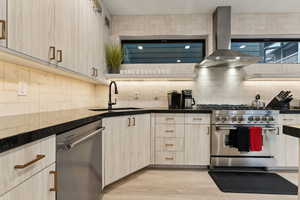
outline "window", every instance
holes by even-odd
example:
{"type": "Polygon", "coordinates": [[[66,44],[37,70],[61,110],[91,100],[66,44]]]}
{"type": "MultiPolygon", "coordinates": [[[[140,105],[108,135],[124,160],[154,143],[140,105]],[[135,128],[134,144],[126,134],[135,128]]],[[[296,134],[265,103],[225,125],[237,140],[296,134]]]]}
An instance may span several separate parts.
{"type": "Polygon", "coordinates": [[[124,63],[127,64],[150,63],[200,63],[204,59],[205,55],[205,40],[146,40],[142,41],[128,40],[126,41],[122,41],[122,46],[125,53],[124,63]]]}
{"type": "Polygon", "coordinates": [[[248,54],[261,57],[260,63],[284,63],[295,64],[300,63],[300,39],[232,39],[231,49],[238,51],[248,54]]]}

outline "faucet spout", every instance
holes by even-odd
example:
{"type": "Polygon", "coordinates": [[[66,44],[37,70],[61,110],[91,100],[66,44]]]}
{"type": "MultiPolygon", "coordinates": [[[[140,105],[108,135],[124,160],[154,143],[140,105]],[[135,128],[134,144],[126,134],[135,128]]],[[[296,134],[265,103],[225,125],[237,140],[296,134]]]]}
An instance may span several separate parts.
{"type": "Polygon", "coordinates": [[[111,81],[111,83],[109,85],[109,96],[108,109],[110,110],[112,109],[112,105],[116,105],[116,99],[115,102],[112,102],[112,91],[111,93],[113,84],[114,86],[114,90],[115,88],[114,94],[118,94],[118,90],[117,85],[115,81],[111,81]]]}

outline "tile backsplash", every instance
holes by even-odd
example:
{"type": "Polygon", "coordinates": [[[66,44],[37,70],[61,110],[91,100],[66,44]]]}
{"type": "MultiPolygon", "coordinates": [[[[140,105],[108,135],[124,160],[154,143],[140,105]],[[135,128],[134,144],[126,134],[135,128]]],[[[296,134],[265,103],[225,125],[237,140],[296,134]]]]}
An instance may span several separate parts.
{"type": "Polygon", "coordinates": [[[21,66],[5,62],[0,61],[0,116],[13,115],[28,113],[62,110],[99,105],[104,102],[105,98],[101,98],[103,93],[101,92],[106,88],[103,86],[97,86],[94,84],[60,75],[55,74],[21,66]],[[27,90],[27,96],[22,96],[18,95],[20,84],[25,87],[25,93],[27,90]]]}

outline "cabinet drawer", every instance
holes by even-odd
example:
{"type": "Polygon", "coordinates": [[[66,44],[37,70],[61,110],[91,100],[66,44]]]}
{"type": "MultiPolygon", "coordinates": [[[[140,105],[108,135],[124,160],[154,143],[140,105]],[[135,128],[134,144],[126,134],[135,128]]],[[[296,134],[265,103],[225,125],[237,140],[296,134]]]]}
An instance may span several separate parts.
{"type": "Polygon", "coordinates": [[[156,164],[161,165],[175,165],[175,164],[179,165],[183,165],[184,163],[184,153],[182,152],[156,152],[156,164]]]}
{"type": "Polygon", "coordinates": [[[210,115],[206,114],[186,114],[185,117],[185,123],[190,124],[210,124],[210,115]]]}
{"type": "Polygon", "coordinates": [[[183,152],[184,150],[184,138],[156,138],[156,148],[155,148],[157,152],[183,152]]]}
{"type": "Polygon", "coordinates": [[[28,144],[4,153],[0,154],[0,171],[5,173],[0,173],[0,194],[1,194],[14,187],[43,169],[55,162],[56,148],[55,136],[51,136],[51,137],[28,144]]]}
{"type": "Polygon", "coordinates": [[[291,114],[288,114],[284,115],[280,115],[280,124],[284,125],[295,124],[299,124],[300,122],[300,117],[299,115],[291,114]]]}
{"type": "Polygon", "coordinates": [[[184,124],[184,114],[156,114],[156,124],[162,123],[163,124],[184,124]]]}
{"type": "Polygon", "coordinates": [[[184,125],[182,124],[156,124],[156,137],[184,137],[184,125]]]}

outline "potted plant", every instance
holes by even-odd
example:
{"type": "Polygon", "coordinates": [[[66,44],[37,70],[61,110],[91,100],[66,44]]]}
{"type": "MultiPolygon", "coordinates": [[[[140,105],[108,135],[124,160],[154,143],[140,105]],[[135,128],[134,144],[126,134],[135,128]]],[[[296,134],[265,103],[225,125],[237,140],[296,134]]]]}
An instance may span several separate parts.
{"type": "Polygon", "coordinates": [[[117,74],[120,73],[120,67],[122,63],[124,58],[124,54],[123,50],[121,46],[116,44],[109,44],[105,46],[106,60],[106,61],[108,72],[109,73],[117,74]]]}

